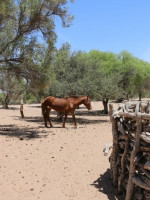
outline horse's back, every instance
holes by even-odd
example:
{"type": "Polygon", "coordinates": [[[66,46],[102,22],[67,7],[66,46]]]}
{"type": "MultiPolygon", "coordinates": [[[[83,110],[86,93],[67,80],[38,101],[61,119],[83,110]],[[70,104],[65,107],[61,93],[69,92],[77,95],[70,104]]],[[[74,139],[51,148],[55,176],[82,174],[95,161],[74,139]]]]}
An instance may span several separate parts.
{"type": "Polygon", "coordinates": [[[50,107],[58,112],[65,112],[66,108],[69,106],[69,102],[68,99],[64,98],[58,98],[50,96],[48,97],[47,97],[43,100],[42,104],[44,104],[46,106],[50,106],[50,107]]]}
{"type": "Polygon", "coordinates": [[[65,112],[65,111],[69,105],[69,103],[68,99],[62,98],[57,98],[53,99],[53,101],[51,107],[55,110],[59,112],[65,112]]]}

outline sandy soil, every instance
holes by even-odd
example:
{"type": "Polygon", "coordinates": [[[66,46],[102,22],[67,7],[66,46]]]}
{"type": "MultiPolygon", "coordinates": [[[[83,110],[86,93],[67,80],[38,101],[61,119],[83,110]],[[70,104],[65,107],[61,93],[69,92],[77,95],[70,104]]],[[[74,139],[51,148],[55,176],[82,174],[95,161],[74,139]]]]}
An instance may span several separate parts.
{"type": "Polygon", "coordinates": [[[112,139],[111,130],[111,124],[109,118],[109,116],[100,114],[103,107],[101,102],[92,102],[93,110],[87,111],[82,105],[76,112],[76,116],[78,128],[74,129],[71,116],[70,115],[66,123],[66,128],[61,128],[62,123],[56,121],[56,114],[53,110],[51,115],[54,128],[45,128],[41,116],[40,104],[28,105],[24,105],[24,112],[25,118],[21,120],[19,106],[10,106],[9,110],[0,109],[0,162],[0,200],[85,200],[110,200],[121,199],[117,194],[116,190],[112,186],[111,180],[109,178],[109,170],[110,166],[108,160],[109,156],[104,156],[103,151],[104,145],[110,143],[112,139]]]}

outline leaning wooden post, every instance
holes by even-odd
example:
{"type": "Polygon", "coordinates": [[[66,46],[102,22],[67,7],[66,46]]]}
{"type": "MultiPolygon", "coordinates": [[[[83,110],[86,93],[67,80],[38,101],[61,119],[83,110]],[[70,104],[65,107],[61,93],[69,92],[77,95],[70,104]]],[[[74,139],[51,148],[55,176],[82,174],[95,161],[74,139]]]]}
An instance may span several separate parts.
{"type": "Polygon", "coordinates": [[[122,185],[124,177],[125,167],[125,162],[126,158],[129,148],[129,138],[127,135],[125,138],[125,147],[124,152],[121,158],[121,173],[118,179],[118,192],[119,194],[122,193],[122,185]]]}
{"type": "Polygon", "coordinates": [[[126,192],[126,196],[125,200],[132,200],[133,198],[133,194],[134,184],[132,180],[133,177],[135,172],[135,159],[136,155],[139,150],[140,146],[140,135],[142,127],[142,122],[141,115],[139,114],[136,115],[136,120],[137,126],[136,135],[135,144],[132,151],[130,161],[129,176],[127,188],[126,192]]]}
{"type": "Polygon", "coordinates": [[[23,107],[23,99],[21,99],[20,112],[22,118],[24,118],[23,107]]]}
{"type": "Polygon", "coordinates": [[[113,109],[113,105],[111,104],[109,104],[109,110],[110,118],[112,125],[112,131],[113,143],[113,147],[110,160],[112,174],[113,182],[113,186],[116,187],[118,183],[118,175],[117,164],[118,148],[118,137],[117,122],[115,118],[113,116],[114,111],[113,109]]]}

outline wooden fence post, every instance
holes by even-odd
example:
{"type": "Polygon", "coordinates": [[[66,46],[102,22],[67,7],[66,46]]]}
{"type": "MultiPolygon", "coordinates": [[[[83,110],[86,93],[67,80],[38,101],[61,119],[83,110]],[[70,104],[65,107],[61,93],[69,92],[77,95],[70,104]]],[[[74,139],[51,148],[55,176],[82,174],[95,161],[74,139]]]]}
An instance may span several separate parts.
{"type": "Polygon", "coordinates": [[[136,137],[135,142],[131,155],[130,161],[129,176],[128,184],[127,185],[126,196],[125,200],[132,200],[133,198],[133,194],[134,184],[132,180],[133,177],[135,172],[135,159],[136,155],[139,150],[140,146],[140,135],[142,127],[142,123],[141,116],[140,114],[137,114],[136,117],[137,128],[136,133],[136,137]]]}
{"type": "Polygon", "coordinates": [[[24,118],[23,107],[23,97],[21,100],[20,111],[21,117],[24,118]]]}
{"type": "Polygon", "coordinates": [[[113,181],[113,186],[116,187],[118,183],[118,175],[117,164],[118,148],[118,137],[117,122],[115,118],[113,116],[114,111],[113,110],[113,105],[111,104],[109,104],[109,110],[110,118],[112,125],[112,131],[113,143],[113,147],[111,157],[110,159],[111,169],[113,181]]]}

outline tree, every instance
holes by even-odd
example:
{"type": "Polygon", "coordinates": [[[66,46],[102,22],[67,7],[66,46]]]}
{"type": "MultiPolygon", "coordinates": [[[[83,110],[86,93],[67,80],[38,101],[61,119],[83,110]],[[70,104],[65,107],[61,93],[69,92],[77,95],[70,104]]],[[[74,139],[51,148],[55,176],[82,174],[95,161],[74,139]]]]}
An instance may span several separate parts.
{"type": "Polygon", "coordinates": [[[71,48],[69,44],[63,44],[63,46],[56,52],[54,66],[54,72],[56,81],[54,83],[51,89],[50,88],[50,93],[55,96],[60,97],[76,95],[76,96],[81,95],[87,95],[92,96],[92,90],[94,85],[92,83],[93,77],[91,76],[92,66],[91,68],[92,63],[90,63],[85,54],[81,51],[71,52],[71,48]]]}
{"type": "Polygon", "coordinates": [[[108,98],[115,98],[120,95],[122,91],[120,81],[121,83],[121,76],[117,68],[118,62],[115,54],[111,53],[106,53],[102,52],[94,51],[87,53],[79,51],[75,52],[71,52],[71,48],[69,44],[64,44],[57,52],[55,56],[54,68],[54,72],[56,80],[50,90],[50,93],[55,96],[61,97],[75,95],[88,95],[92,98],[98,100],[102,100],[104,105],[104,112],[108,114],[108,98]]]}
{"type": "Polygon", "coordinates": [[[149,91],[149,81],[148,81],[150,77],[150,64],[141,60],[137,59],[137,61],[135,69],[135,73],[131,80],[131,84],[133,92],[133,93],[138,95],[139,97],[140,102],[142,97],[146,92],[148,88],[149,91]]]}
{"type": "Polygon", "coordinates": [[[89,54],[89,59],[93,60],[94,66],[96,67],[95,70],[92,70],[93,75],[94,89],[94,98],[95,98],[102,101],[104,106],[104,113],[107,114],[108,114],[108,103],[109,99],[115,99],[121,96],[123,91],[122,88],[121,79],[122,81],[122,76],[120,72],[119,65],[118,55],[115,54],[110,52],[90,51],[89,54]]]}
{"type": "Polygon", "coordinates": [[[124,96],[125,94],[130,95],[134,94],[141,92],[144,94],[144,90],[149,89],[148,82],[150,75],[149,70],[150,68],[148,63],[145,63],[134,57],[129,53],[125,51],[118,55],[111,52],[102,52],[93,50],[88,53],[83,52],[79,51],[75,52],[71,52],[71,48],[69,44],[64,44],[56,53],[54,57],[53,66],[54,66],[53,71],[55,75],[55,81],[53,85],[50,89],[50,94],[55,96],[62,97],[72,95],[89,95],[93,99],[102,101],[104,106],[104,113],[108,113],[108,101],[111,99],[118,99],[124,96]]]}
{"type": "Polygon", "coordinates": [[[1,10],[0,19],[0,70],[3,69],[13,72],[18,76],[21,76],[28,80],[35,80],[37,75],[40,76],[36,61],[33,57],[28,55],[33,55],[36,48],[41,48],[37,45],[41,41],[43,43],[45,40],[45,44],[52,50],[54,48],[54,44],[56,40],[55,25],[55,18],[58,17],[62,20],[63,27],[68,27],[71,23],[73,17],[68,14],[67,0],[29,0],[1,0],[0,3],[1,10]],[[38,40],[38,36],[43,36],[44,40],[38,40]]]}
{"type": "Polygon", "coordinates": [[[122,51],[119,55],[119,62],[120,68],[120,72],[122,75],[122,88],[124,92],[123,96],[126,96],[126,99],[129,100],[129,96],[133,95],[132,94],[132,85],[131,80],[132,78],[135,74],[136,68],[137,58],[133,57],[132,54],[131,54],[127,51],[122,51]]]}
{"type": "Polygon", "coordinates": [[[3,108],[9,109],[8,108],[8,106],[11,101],[15,102],[18,98],[19,97],[21,97],[21,94],[24,92],[26,85],[24,80],[16,77],[14,73],[9,73],[5,71],[3,72],[5,73],[1,74],[0,85],[0,90],[2,91],[3,97],[3,108]]]}
{"type": "Polygon", "coordinates": [[[98,89],[99,93],[100,99],[102,99],[102,101],[104,108],[104,114],[108,114],[108,103],[109,99],[115,99],[119,98],[123,91],[122,90],[121,83],[122,77],[120,73],[113,73],[109,75],[105,75],[105,73],[102,78],[101,76],[101,80],[99,90],[98,89]]]}

